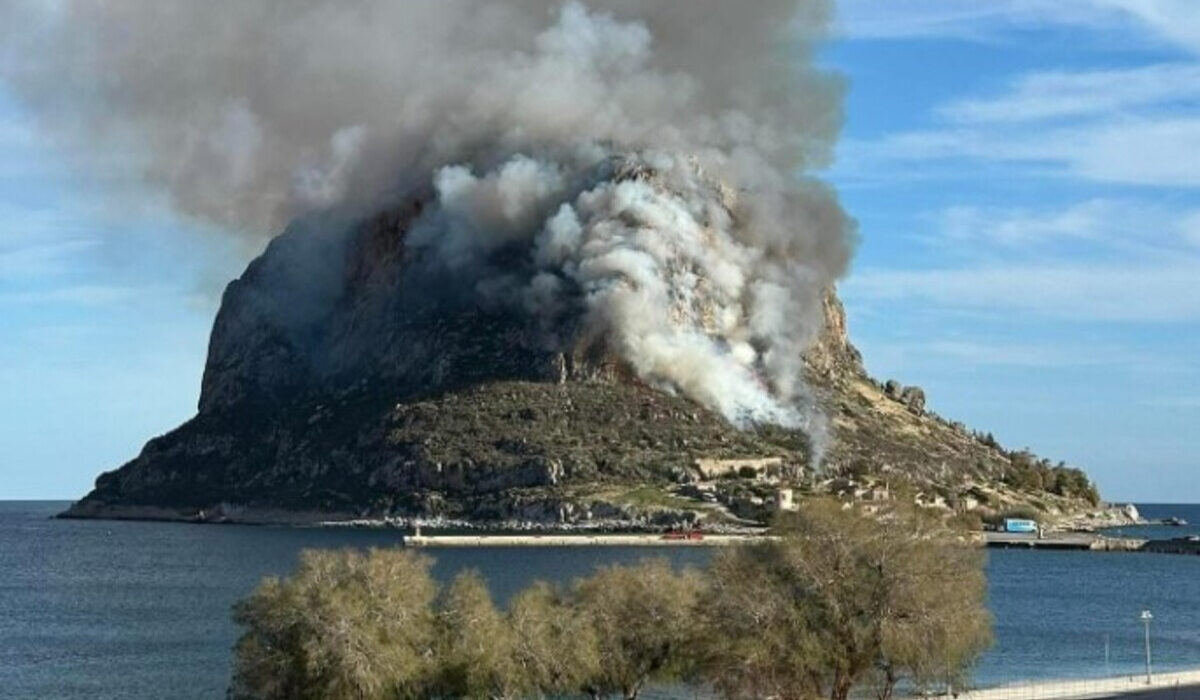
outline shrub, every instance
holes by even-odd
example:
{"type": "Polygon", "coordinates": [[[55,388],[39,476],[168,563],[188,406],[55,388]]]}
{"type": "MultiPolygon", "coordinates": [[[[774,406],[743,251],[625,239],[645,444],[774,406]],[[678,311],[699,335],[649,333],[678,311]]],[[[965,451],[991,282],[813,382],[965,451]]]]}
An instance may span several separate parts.
{"type": "Polygon", "coordinates": [[[686,674],[691,660],[689,649],[696,630],[695,606],[701,587],[700,575],[692,571],[677,574],[665,560],[658,559],[631,566],[615,566],[602,568],[594,575],[576,582],[573,590],[575,601],[595,634],[599,663],[591,678],[585,680],[585,688],[595,697],[619,692],[628,700],[635,699],[647,681],[676,679],[686,674]]]}
{"type": "Polygon", "coordinates": [[[385,700],[426,697],[430,679],[435,633],[432,605],[437,589],[430,575],[431,559],[403,550],[373,550],[369,553],[308,551],[301,553],[299,569],[290,579],[266,579],[249,598],[235,605],[234,620],[245,629],[236,646],[234,677],[230,694],[237,698],[308,700],[385,700]]]}
{"type": "Polygon", "coordinates": [[[720,552],[712,565],[709,590],[700,609],[707,620],[701,674],[726,697],[775,697],[792,700],[822,696],[845,700],[855,687],[869,682],[877,698],[890,698],[897,684],[906,678],[919,688],[935,684],[955,684],[990,641],[990,619],[984,604],[985,591],[981,552],[956,543],[935,521],[912,511],[892,511],[885,521],[872,520],[832,502],[813,501],[794,516],[782,517],[776,528],[782,539],[720,552]]]}

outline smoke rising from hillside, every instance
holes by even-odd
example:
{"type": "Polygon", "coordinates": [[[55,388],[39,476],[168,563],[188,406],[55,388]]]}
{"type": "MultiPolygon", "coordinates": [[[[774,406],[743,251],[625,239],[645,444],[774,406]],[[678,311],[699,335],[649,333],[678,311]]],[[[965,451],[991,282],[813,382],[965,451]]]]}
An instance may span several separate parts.
{"type": "Polygon", "coordinates": [[[841,120],[841,83],[812,64],[812,50],[829,18],[827,3],[816,0],[694,0],[488,1],[292,0],[98,1],[13,5],[0,12],[0,75],[62,148],[85,169],[115,153],[131,154],[148,184],[165,191],[180,211],[250,237],[279,229],[291,218],[330,208],[367,212],[419,195],[436,200],[413,226],[410,244],[429,252],[424,262],[458,272],[483,300],[523,310],[545,329],[541,344],[568,346],[580,339],[557,337],[562,315],[583,314],[583,335],[601,335],[645,380],[685,393],[739,421],[804,422],[800,355],[821,328],[821,296],[848,266],[852,226],[830,189],[802,174],[828,162],[841,120]],[[524,251],[518,263],[496,263],[497,252],[524,251]]]}

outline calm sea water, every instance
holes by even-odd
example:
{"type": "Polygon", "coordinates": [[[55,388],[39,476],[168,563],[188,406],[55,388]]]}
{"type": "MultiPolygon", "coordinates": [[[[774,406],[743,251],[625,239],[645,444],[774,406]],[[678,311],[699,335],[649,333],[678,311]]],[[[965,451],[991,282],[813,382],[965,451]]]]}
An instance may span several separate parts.
{"type": "MultiPolygon", "coordinates": [[[[124,522],[56,521],[48,518],[68,504],[48,502],[0,502],[0,697],[135,700],[223,697],[229,676],[231,651],[237,633],[228,616],[232,603],[249,592],[263,575],[290,572],[302,548],[391,546],[400,542],[398,532],[301,529],[124,522]]],[[[1135,673],[1142,667],[1142,628],[1137,616],[1144,607],[1154,610],[1154,656],[1158,669],[1200,667],[1200,557],[1025,551],[992,551],[988,566],[990,605],[996,620],[997,644],[976,670],[980,683],[1039,678],[1135,673]]],[[[653,553],[643,549],[529,549],[437,550],[436,576],[443,579],[468,566],[483,572],[501,601],[535,578],[566,580],[590,572],[597,564],[633,561],[653,553]]],[[[1200,524],[1200,506],[1144,507],[1149,517],[1177,515],[1200,524]]],[[[682,564],[702,564],[709,555],[705,549],[654,550],[682,564]]],[[[1171,528],[1171,536],[1200,530],[1171,528]]]]}

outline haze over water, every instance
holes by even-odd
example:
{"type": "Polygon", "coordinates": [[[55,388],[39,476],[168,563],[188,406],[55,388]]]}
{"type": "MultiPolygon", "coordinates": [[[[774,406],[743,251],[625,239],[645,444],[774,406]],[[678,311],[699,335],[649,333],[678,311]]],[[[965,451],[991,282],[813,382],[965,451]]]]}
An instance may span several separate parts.
{"type": "MultiPolygon", "coordinates": [[[[139,522],[59,521],[48,518],[68,505],[63,502],[0,502],[0,698],[110,698],[114,700],[224,697],[237,630],[230,620],[230,607],[264,576],[291,571],[303,547],[388,547],[400,543],[398,531],[302,529],[139,522]]],[[[1200,557],[1005,550],[989,553],[988,575],[997,642],[975,672],[980,685],[1024,679],[1105,675],[1105,635],[1109,638],[1111,672],[1134,674],[1143,670],[1141,609],[1154,610],[1154,664],[1159,671],[1200,665],[1200,557]]],[[[680,564],[703,564],[712,550],[690,549],[529,548],[434,550],[436,576],[444,581],[465,567],[481,570],[501,602],[535,578],[567,580],[590,572],[598,564],[634,561],[642,556],[665,555],[680,564]]],[[[1200,506],[1144,507],[1149,518],[1175,514],[1200,524],[1200,506]]]]}

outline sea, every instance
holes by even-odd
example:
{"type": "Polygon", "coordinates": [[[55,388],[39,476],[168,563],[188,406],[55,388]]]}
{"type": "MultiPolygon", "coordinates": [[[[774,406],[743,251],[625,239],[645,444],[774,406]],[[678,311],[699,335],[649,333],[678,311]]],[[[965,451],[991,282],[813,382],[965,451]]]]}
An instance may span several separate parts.
{"type": "MultiPolygon", "coordinates": [[[[226,696],[237,629],[230,619],[231,606],[266,576],[288,574],[304,548],[389,547],[400,545],[401,532],[388,530],[197,525],[177,523],[52,520],[68,502],[0,501],[0,698],[150,700],[165,698],[219,699],[226,696]]],[[[977,686],[1041,679],[1087,678],[1145,672],[1143,609],[1152,611],[1151,642],[1154,668],[1163,671],[1200,667],[1200,557],[1155,554],[990,550],[987,563],[988,604],[994,618],[995,643],[973,671],[977,686]]],[[[476,569],[486,577],[500,602],[535,579],[566,581],[589,573],[598,565],[635,561],[646,556],[666,556],[678,565],[703,565],[712,552],[703,548],[580,548],[468,549],[433,550],[436,577],[445,581],[464,569],[476,569]]],[[[1125,534],[1173,537],[1200,533],[1200,505],[1138,504],[1146,518],[1182,517],[1194,525],[1168,528],[1125,528],[1125,534]]]]}

